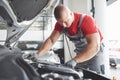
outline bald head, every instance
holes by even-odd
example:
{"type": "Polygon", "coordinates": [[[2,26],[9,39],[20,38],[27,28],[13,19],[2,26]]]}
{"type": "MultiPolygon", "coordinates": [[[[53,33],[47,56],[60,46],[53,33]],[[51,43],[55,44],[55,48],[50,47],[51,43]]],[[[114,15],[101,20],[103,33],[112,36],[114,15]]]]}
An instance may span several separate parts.
{"type": "Polygon", "coordinates": [[[54,15],[57,21],[61,26],[66,27],[70,27],[74,20],[74,15],[72,11],[70,11],[70,9],[64,5],[62,4],[60,5],[59,5],[55,8],[54,13],[54,15]]]}
{"type": "Polygon", "coordinates": [[[54,15],[56,19],[57,20],[61,18],[61,14],[64,12],[65,13],[69,13],[70,11],[67,6],[66,6],[62,4],[61,4],[57,6],[56,7],[54,11],[54,15]]]}

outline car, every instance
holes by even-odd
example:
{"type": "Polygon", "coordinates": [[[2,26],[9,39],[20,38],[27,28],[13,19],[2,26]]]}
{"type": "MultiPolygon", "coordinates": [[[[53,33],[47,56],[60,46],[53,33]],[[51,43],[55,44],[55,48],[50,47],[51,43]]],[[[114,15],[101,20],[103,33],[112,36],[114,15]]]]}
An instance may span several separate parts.
{"type": "MultiPolygon", "coordinates": [[[[38,41],[34,41],[30,40],[28,41],[24,40],[24,41],[19,40],[24,33],[27,32],[27,31],[35,21],[36,20],[40,17],[45,14],[48,14],[50,16],[52,14],[53,8],[54,7],[59,3],[59,0],[46,0],[30,1],[29,2],[26,0],[21,1],[19,0],[14,1],[10,0],[1,0],[0,3],[0,12],[1,20],[6,23],[3,24],[6,24],[6,31],[7,30],[5,43],[4,43],[6,47],[11,48],[9,47],[14,47],[18,48],[22,50],[22,53],[24,50],[24,54],[27,52],[32,53],[36,53],[39,47],[40,49],[40,46],[38,45],[38,41]],[[19,7],[22,7],[20,6],[24,7],[24,9],[19,7]],[[35,49],[36,44],[38,47],[36,48],[35,49]],[[18,46],[14,46],[17,44],[18,44],[18,46]],[[32,45],[31,43],[32,41],[32,45]],[[25,50],[26,48],[26,52],[25,50]],[[34,6],[35,5],[37,6],[34,6]]],[[[57,55],[52,52],[52,53],[51,57],[53,55],[55,56],[53,57],[57,57],[52,59],[55,63],[55,61],[54,59],[60,59],[57,56],[57,55]]],[[[59,63],[61,62],[58,60],[56,62],[59,63]]],[[[1,34],[3,34],[4,34],[2,30],[1,34]]],[[[4,29],[1,27],[4,31],[5,29],[4,29]]],[[[2,36],[4,35],[0,35],[2,36]]]]}
{"type": "MultiPolygon", "coordinates": [[[[49,14],[51,15],[55,6],[58,4],[60,0],[0,0],[0,17],[3,22],[5,22],[6,26],[5,24],[6,33],[7,33],[5,41],[3,45],[0,45],[0,80],[85,80],[85,78],[91,80],[89,79],[98,80],[110,80],[110,79],[101,75],[95,73],[91,71],[80,68],[81,69],[75,69],[65,66],[66,65],[56,63],[56,61],[59,62],[58,56],[52,57],[50,56],[53,55],[57,55],[55,54],[54,54],[53,50],[48,53],[49,54],[42,58],[39,58],[43,60],[36,61],[32,61],[32,60],[27,58],[27,60],[26,61],[25,55],[31,53],[35,53],[43,42],[31,41],[23,41],[19,40],[20,38],[29,28],[36,20],[39,17],[45,13],[49,14]],[[54,61],[53,60],[54,58],[55,62],[51,62],[50,60],[54,61]]],[[[55,51],[55,52],[59,52],[60,51],[55,51]]],[[[59,50],[62,51],[61,49],[59,50]]]]}
{"type": "Polygon", "coordinates": [[[109,58],[109,62],[111,67],[116,68],[120,63],[120,44],[119,40],[109,40],[108,43],[109,44],[108,47],[109,58]]]}

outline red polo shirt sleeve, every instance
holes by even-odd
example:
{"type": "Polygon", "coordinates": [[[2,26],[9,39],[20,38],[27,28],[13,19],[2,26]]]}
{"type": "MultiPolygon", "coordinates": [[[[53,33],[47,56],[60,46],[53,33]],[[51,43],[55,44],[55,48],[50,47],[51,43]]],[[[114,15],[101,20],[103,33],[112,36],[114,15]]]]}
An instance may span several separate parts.
{"type": "Polygon", "coordinates": [[[81,29],[84,35],[92,34],[98,32],[100,35],[102,41],[103,37],[100,31],[96,25],[94,18],[90,17],[92,16],[86,15],[83,20],[82,24],[81,25],[81,29]]]}
{"type": "Polygon", "coordinates": [[[86,15],[83,20],[81,25],[81,29],[82,29],[84,35],[90,34],[98,32],[98,30],[96,26],[96,24],[94,20],[91,16],[86,15]]]}

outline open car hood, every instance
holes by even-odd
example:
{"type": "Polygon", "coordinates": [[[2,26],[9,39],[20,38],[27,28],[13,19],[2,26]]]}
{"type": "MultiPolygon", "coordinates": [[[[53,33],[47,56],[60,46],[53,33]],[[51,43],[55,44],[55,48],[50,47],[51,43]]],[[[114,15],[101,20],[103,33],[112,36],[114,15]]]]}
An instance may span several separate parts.
{"type": "Polygon", "coordinates": [[[11,46],[9,45],[19,39],[22,35],[30,26],[38,17],[44,13],[46,13],[50,15],[52,15],[53,10],[55,6],[59,3],[59,0],[0,0],[0,16],[6,21],[8,26],[7,27],[7,36],[5,44],[7,46],[11,46]]]}

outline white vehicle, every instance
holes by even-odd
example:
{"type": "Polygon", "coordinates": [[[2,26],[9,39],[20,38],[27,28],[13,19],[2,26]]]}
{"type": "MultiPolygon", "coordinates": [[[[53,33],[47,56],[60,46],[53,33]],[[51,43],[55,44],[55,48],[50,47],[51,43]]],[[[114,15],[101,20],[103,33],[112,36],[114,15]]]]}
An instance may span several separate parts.
{"type": "Polygon", "coordinates": [[[118,67],[116,66],[120,64],[120,42],[117,40],[111,40],[110,39],[109,43],[108,47],[109,45],[108,50],[109,55],[110,65],[112,67],[116,67],[114,68],[118,67]]]}

